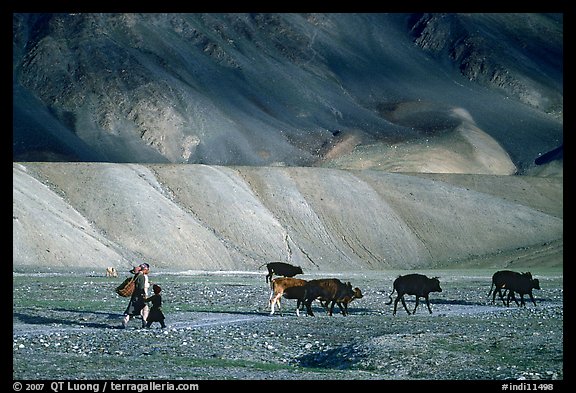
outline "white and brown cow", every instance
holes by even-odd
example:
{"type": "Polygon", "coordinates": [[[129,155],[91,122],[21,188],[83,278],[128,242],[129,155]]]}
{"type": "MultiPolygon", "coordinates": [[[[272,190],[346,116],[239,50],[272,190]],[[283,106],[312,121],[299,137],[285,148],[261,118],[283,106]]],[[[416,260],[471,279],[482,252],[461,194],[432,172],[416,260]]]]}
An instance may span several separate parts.
{"type": "Polygon", "coordinates": [[[278,309],[281,310],[280,300],[284,293],[287,288],[293,287],[304,286],[307,282],[306,280],[290,277],[282,277],[271,280],[271,292],[269,300],[269,306],[271,310],[270,315],[274,314],[274,308],[277,303],[278,309]]]}
{"type": "Polygon", "coordinates": [[[107,267],[106,270],[106,274],[105,272],[106,277],[118,277],[118,273],[115,267],[107,267]]]}

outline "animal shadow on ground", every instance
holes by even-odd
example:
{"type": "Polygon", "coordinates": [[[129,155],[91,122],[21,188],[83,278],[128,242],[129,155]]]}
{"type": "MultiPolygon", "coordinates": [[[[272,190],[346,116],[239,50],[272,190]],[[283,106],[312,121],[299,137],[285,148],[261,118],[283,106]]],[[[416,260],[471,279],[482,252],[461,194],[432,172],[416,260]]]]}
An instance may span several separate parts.
{"type": "Polygon", "coordinates": [[[114,320],[115,322],[120,320],[120,314],[109,313],[105,312],[95,312],[74,310],[58,308],[51,310],[54,313],[63,313],[60,317],[37,315],[18,312],[13,313],[14,317],[27,324],[38,324],[42,325],[59,324],[73,326],[80,326],[96,328],[110,328],[111,324],[104,322],[98,322],[90,321],[90,316],[97,316],[98,319],[114,320]],[[78,315],[81,314],[84,319],[80,319],[75,315],[78,315]],[[74,315],[67,315],[64,313],[70,313],[74,315]]]}
{"type": "Polygon", "coordinates": [[[194,312],[205,313],[218,314],[222,314],[243,315],[260,315],[265,314],[264,312],[256,311],[257,310],[251,311],[246,311],[224,310],[216,310],[208,308],[196,308],[192,311],[194,312]]]}
{"type": "Polygon", "coordinates": [[[436,304],[454,305],[475,306],[482,306],[487,304],[483,301],[471,301],[463,300],[457,299],[459,300],[443,299],[436,299],[432,300],[431,298],[430,303],[431,305],[436,304]]]}
{"type": "MultiPolygon", "coordinates": [[[[489,299],[487,298],[486,300],[474,301],[459,300],[441,299],[430,300],[430,305],[436,304],[453,305],[476,306],[484,306],[492,304],[491,298],[489,299]]],[[[535,298],[536,302],[538,303],[542,302],[543,303],[552,301],[552,299],[540,298],[535,298]]],[[[502,304],[501,300],[497,296],[495,304],[502,304]]],[[[516,300],[520,301],[519,295],[516,295],[516,300]]],[[[515,303],[511,300],[511,305],[515,303]]]]}

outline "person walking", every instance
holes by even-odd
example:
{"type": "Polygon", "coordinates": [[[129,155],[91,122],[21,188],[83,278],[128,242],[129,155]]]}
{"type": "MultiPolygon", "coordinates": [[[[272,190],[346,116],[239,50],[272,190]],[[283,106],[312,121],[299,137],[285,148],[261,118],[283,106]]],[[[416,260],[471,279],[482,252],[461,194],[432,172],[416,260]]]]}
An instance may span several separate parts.
{"type": "Polygon", "coordinates": [[[149,278],[148,280],[149,266],[146,262],[130,270],[136,275],[135,282],[135,287],[130,299],[129,303],[124,313],[122,321],[122,327],[127,328],[130,318],[140,315],[142,319],[142,327],[145,327],[149,311],[149,308],[145,301],[149,287],[149,278]]]}
{"type": "Polygon", "coordinates": [[[146,328],[150,328],[153,322],[160,322],[161,328],[165,328],[166,326],[164,321],[165,317],[162,310],[162,295],[160,294],[162,289],[159,285],[155,284],[152,287],[154,295],[145,299],[146,302],[151,302],[152,306],[148,315],[146,326],[146,328]]]}

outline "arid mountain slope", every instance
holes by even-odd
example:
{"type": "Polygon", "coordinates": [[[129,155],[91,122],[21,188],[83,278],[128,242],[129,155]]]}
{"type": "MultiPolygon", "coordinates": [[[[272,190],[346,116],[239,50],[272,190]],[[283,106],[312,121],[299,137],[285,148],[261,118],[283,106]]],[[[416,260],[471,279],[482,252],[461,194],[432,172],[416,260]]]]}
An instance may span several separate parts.
{"type": "Polygon", "coordinates": [[[197,14],[114,14],[86,13],[62,14],[15,14],[13,18],[13,84],[14,96],[13,161],[94,161],[135,163],[198,163],[211,165],[286,166],[323,166],[380,169],[397,172],[448,172],[493,174],[528,173],[538,156],[562,144],[563,82],[563,14],[353,14],[197,14]],[[429,164],[420,167],[412,161],[419,156],[429,164]]]}
{"type": "Polygon", "coordinates": [[[457,265],[475,257],[502,254],[504,266],[516,251],[553,246],[552,265],[561,266],[563,233],[562,204],[562,179],[506,176],[418,175],[316,168],[230,167],[195,165],[160,165],[87,163],[15,163],[13,167],[14,194],[13,231],[14,268],[34,267],[126,267],[143,260],[160,269],[252,270],[269,261],[287,261],[309,270],[334,270],[431,268],[443,265],[457,265]]]}

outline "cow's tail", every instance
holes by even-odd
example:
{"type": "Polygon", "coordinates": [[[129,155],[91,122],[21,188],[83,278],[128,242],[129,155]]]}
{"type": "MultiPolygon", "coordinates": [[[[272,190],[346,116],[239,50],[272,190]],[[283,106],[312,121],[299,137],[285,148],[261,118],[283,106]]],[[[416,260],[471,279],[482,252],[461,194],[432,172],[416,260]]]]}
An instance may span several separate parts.
{"type": "Polygon", "coordinates": [[[493,281],[490,288],[490,290],[487,295],[488,298],[491,294],[493,290],[494,285],[495,285],[493,281]]]}
{"type": "Polygon", "coordinates": [[[268,264],[269,263],[265,263],[261,265],[257,268],[260,269],[262,268],[260,267],[262,267],[268,264]]]}
{"type": "Polygon", "coordinates": [[[396,288],[394,287],[392,292],[389,295],[389,302],[384,304],[389,305],[392,303],[392,295],[396,290],[396,288]]]}

